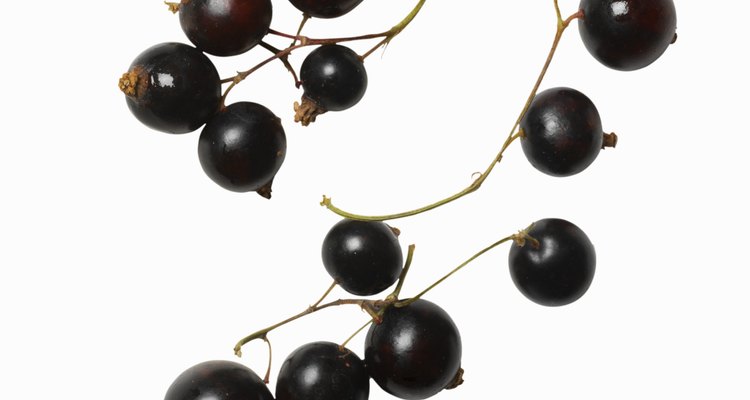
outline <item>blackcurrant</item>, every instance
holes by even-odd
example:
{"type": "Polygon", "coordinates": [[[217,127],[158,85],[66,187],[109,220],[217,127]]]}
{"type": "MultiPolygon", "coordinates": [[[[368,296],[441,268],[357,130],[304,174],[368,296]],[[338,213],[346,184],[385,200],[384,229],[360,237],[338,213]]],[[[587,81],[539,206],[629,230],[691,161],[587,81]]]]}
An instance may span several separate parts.
{"type": "MultiPolygon", "coordinates": [[[[604,144],[604,135],[599,114],[591,100],[579,91],[563,87],[559,87],[546,90],[536,95],[521,121],[520,127],[523,131],[521,146],[526,157],[535,168],[547,174],[560,177],[574,175],[584,170],[595,160],[604,144]]],[[[613,133],[608,135],[608,141],[616,139],[613,133]]],[[[607,145],[614,146],[614,141],[607,145]]]]}
{"type": "Polygon", "coordinates": [[[381,324],[372,324],[365,339],[365,364],[370,375],[383,390],[401,399],[424,399],[434,395],[444,389],[454,387],[461,383],[461,362],[462,346],[459,331],[447,312],[435,304],[426,300],[419,299],[401,308],[391,306],[384,311],[381,324]]]}
{"type": "Polygon", "coordinates": [[[235,362],[219,360],[202,362],[182,372],[171,385],[166,393],[165,400],[274,400],[271,392],[258,375],[244,365],[235,362]]]}
{"type": "Polygon", "coordinates": [[[276,388],[276,400],[367,400],[369,395],[369,378],[363,362],[357,355],[347,349],[340,349],[338,344],[327,342],[315,342],[301,346],[288,356],[282,365],[278,377],[276,388]]]}
{"type": "Polygon", "coordinates": [[[218,56],[230,56],[243,53],[257,45],[268,32],[272,18],[272,5],[271,0],[188,0],[181,3],[179,10],[180,25],[190,41],[203,51],[218,56]]]}
{"type": "Polygon", "coordinates": [[[593,56],[604,65],[614,69],[626,71],[636,70],[647,66],[659,58],[676,38],[676,12],[673,0],[581,0],[580,8],[585,16],[579,20],[579,31],[584,45],[593,56]]]}
{"type": "Polygon", "coordinates": [[[340,111],[350,108],[359,102],[365,94],[368,81],[367,74],[362,60],[357,53],[347,47],[333,44],[320,46],[311,52],[305,59],[300,69],[300,77],[304,91],[301,104],[295,104],[296,113],[295,120],[307,125],[315,120],[318,115],[328,111],[340,111]]]}
{"type": "Polygon", "coordinates": [[[149,48],[137,56],[119,82],[120,89],[125,93],[127,105],[132,113],[140,122],[153,129],[169,133],[186,133],[196,130],[208,120],[219,108],[221,93],[221,85],[218,73],[212,62],[201,52],[193,47],[179,43],[162,43],[149,48]]]}
{"type": "Polygon", "coordinates": [[[321,18],[334,18],[339,17],[349,12],[362,2],[364,0],[290,0],[295,7],[304,13],[312,17],[321,18]]]}
{"type": "Polygon", "coordinates": [[[398,278],[403,267],[403,258],[401,248],[397,237],[392,228],[381,222],[360,221],[344,219],[333,226],[325,236],[322,247],[322,260],[327,271],[342,288],[350,293],[357,295],[371,295],[379,293],[393,284],[398,278]]]}
{"type": "Polygon", "coordinates": [[[516,286],[528,299],[545,306],[562,306],[576,301],[588,290],[594,277],[596,262],[595,248],[585,233],[575,225],[563,219],[544,219],[534,223],[528,234],[534,240],[526,240],[522,246],[512,246],[509,255],[509,264],[511,277],[516,286]]]}
{"type": "Polygon", "coordinates": [[[286,137],[280,119],[264,106],[249,102],[239,102],[230,105],[219,112],[208,122],[202,131],[199,139],[198,152],[201,165],[206,174],[216,183],[229,190],[239,192],[257,191],[262,196],[270,198],[272,181],[284,161],[286,153],[286,137]]]}

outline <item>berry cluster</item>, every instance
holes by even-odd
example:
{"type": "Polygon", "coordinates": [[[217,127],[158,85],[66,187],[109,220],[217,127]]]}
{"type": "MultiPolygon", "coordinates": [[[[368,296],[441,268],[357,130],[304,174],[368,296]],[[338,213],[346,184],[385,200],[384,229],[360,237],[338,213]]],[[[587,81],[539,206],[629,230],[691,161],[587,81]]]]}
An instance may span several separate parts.
{"type": "MultiPolygon", "coordinates": [[[[343,344],[315,342],[302,345],[288,356],[279,369],[274,396],[267,386],[271,363],[264,380],[243,365],[228,361],[209,361],[193,366],[181,374],[168,389],[165,400],[251,399],[302,400],[367,400],[371,378],[385,391],[401,399],[424,399],[463,383],[461,335],[446,310],[422,296],[484,253],[506,242],[513,242],[507,259],[512,280],[523,296],[543,306],[562,306],[577,301],[590,287],[597,267],[594,246],[581,228],[563,219],[546,218],[481,250],[418,294],[404,299],[398,297],[411,264],[412,245],[405,256],[398,239],[398,230],[382,222],[422,213],[477,191],[512,142],[518,140],[531,166],[548,175],[562,177],[580,173],[595,161],[601,149],[617,145],[617,135],[603,132],[601,119],[595,105],[586,95],[572,88],[558,87],[538,91],[563,33],[572,21],[577,20],[583,44],[598,61],[613,69],[628,71],[643,68],[656,60],[676,38],[676,11],[672,0],[581,0],[578,12],[563,20],[556,0],[557,30],[548,58],[510,134],[488,168],[469,187],[449,197],[414,210],[381,216],[356,215],[336,207],[326,196],[321,204],[344,218],[330,229],[322,243],[322,262],[334,282],[317,303],[298,314],[241,339],[234,348],[239,356],[243,345],[258,338],[270,344],[268,333],[297,319],[331,306],[356,305],[372,317],[357,333],[367,328],[363,359],[343,344]],[[323,302],[336,285],[354,296],[377,296],[395,284],[395,289],[381,300],[357,298],[323,302]]],[[[118,83],[134,116],[148,127],[168,133],[187,133],[202,128],[197,151],[204,171],[217,184],[229,190],[243,192],[254,191],[270,199],[272,181],[285,159],[287,140],[280,118],[263,105],[244,101],[224,104],[231,88],[271,60],[281,60],[304,91],[301,101],[295,104],[295,121],[307,126],[324,112],[346,110],[359,102],[368,86],[364,58],[399,34],[417,14],[427,0],[421,0],[405,19],[387,32],[333,39],[311,39],[299,34],[308,18],[339,18],[355,8],[363,0],[290,0],[304,15],[297,34],[290,35],[272,30],[272,0],[185,0],[167,5],[179,15],[181,27],[195,47],[179,43],[160,43],[139,54],[118,83]],[[258,65],[231,78],[221,79],[206,53],[216,56],[236,56],[258,46],[271,51],[273,55],[258,65]],[[298,75],[287,59],[293,50],[305,46],[318,46],[304,59],[298,75]],[[379,38],[378,44],[362,56],[340,43],[379,38]],[[282,51],[263,41],[269,33],[294,40],[282,51]]]]}

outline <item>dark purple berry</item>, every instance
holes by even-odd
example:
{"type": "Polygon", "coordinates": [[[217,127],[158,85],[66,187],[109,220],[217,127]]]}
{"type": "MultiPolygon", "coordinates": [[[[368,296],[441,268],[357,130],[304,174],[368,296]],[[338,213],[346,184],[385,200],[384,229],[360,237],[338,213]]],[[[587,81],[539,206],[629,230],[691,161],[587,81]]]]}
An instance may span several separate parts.
{"type": "Polygon", "coordinates": [[[350,108],[359,102],[365,94],[368,80],[364,64],[359,55],[347,47],[336,45],[323,45],[311,52],[304,60],[300,70],[300,77],[304,91],[301,105],[294,104],[297,112],[295,119],[305,125],[314,121],[316,116],[328,111],[340,111],[350,108]]]}
{"type": "Polygon", "coordinates": [[[130,110],[139,121],[153,129],[169,133],[186,133],[196,130],[208,120],[219,108],[221,93],[221,85],[219,75],[211,61],[201,52],[190,46],[179,43],[162,43],[149,48],[136,57],[129,69],[119,81],[119,87],[126,95],[126,101],[130,110]]]}
{"type": "Polygon", "coordinates": [[[257,45],[268,32],[272,18],[272,5],[271,0],[190,0],[182,2],[179,8],[180,25],[190,41],[203,51],[218,56],[230,56],[243,53],[257,45]]]}
{"type": "Polygon", "coordinates": [[[614,69],[626,71],[636,70],[647,66],[659,58],[676,38],[676,10],[672,0],[582,0],[579,5],[585,16],[579,22],[579,31],[584,44],[590,53],[604,65],[614,69]]]}
{"type": "Polygon", "coordinates": [[[401,248],[396,235],[390,227],[384,223],[344,219],[332,227],[324,239],[322,247],[322,260],[327,271],[340,286],[349,293],[366,296],[376,294],[381,292],[397,281],[403,267],[403,258],[401,248]]]}
{"type": "Polygon", "coordinates": [[[251,370],[245,366],[235,362],[218,360],[200,363],[188,369],[178,376],[166,393],[165,400],[273,400],[272,394],[260,378],[251,370]]]}
{"type": "Polygon", "coordinates": [[[454,387],[461,383],[462,371],[460,367],[462,351],[461,339],[457,328],[450,316],[440,307],[426,300],[419,299],[404,307],[399,308],[392,306],[385,310],[380,324],[372,324],[365,340],[365,364],[370,375],[383,390],[401,399],[424,399],[436,394],[444,389],[454,387]]]}
{"type": "Polygon", "coordinates": [[[284,161],[286,153],[286,137],[280,119],[264,106],[249,102],[238,102],[227,107],[215,115],[205,126],[200,136],[198,150],[199,159],[205,173],[216,183],[229,190],[239,192],[256,191],[264,197],[270,198],[271,186],[272,181],[284,161]]]}
{"type": "Polygon", "coordinates": [[[362,0],[290,0],[295,7],[304,13],[312,17],[321,18],[334,18],[339,17],[349,12],[362,2],[362,0]]]}
{"type": "Polygon", "coordinates": [[[369,393],[369,378],[363,362],[357,355],[347,349],[340,349],[338,344],[327,342],[315,342],[301,346],[288,356],[282,365],[279,373],[276,388],[276,400],[367,400],[369,393]]]}
{"type": "Polygon", "coordinates": [[[559,87],[546,90],[536,95],[529,108],[522,119],[520,126],[523,131],[521,142],[524,153],[531,164],[540,171],[550,175],[560,177],[574,175],[586,169],[597,157],[602,147],[604,136],[598,111],[590,99],[580,92],[569,88],[559,87]]]}
{"type": "Polygon", "coordinates": [[[589,288],[595,274],[596,258],[594,247],[585,233],[575,225],[563,219],[543,219],[535,223],[527,234],[536,241],[526,240],[523,246],[512,246],[509,255],[509,264],[511,277],[516,286],[528,299],[545,306],[562,306],[573,302],[580,298],[589,288]]]}

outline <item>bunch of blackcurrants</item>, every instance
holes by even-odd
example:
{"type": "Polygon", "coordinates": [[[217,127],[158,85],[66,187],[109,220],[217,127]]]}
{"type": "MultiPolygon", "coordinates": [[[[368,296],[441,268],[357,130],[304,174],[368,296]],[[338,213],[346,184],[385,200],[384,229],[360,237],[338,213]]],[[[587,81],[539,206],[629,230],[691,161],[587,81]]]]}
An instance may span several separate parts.
{"type": "MultiPolygon", "coordinates": [[[[323,241],[321,260],[334,282],[319,301],[301,313],[243,338],[234,349],[238,355],[243,344],[256,339],[268,341],[268,331],[327,307],[354,303],[370,315],[363,360],[343,344],[316,342],[303,345],[285,359],[277,376],[276,400],[367,400],[370,377],[386,392],[403,399],[424,399],[462,383],[461,340],[457,327],[443,308],[422,298],[424,294],[484,252],[504,242],[513,242],[509,256],[510,274],[515,285],[529,299],[544,306],[562,306],[578,300],[588,289],[594,277],[596,258],[594,247],[585,233],[575,225],[562,219],[546,218],[483,249],[422,292],[405,300],[398,297],[409,268],[413,246],[404,261],[397,230],[382,221],[423,213],[477,190],[512,141],[519,140],[529,163],[545,174],[562,177],[576,174],[589,167],[604,147],[614,147],[618,137],[613,133],[604,133],[597,109],[589,98],[575,89],[559,87],[538,91],[563,31],[576,19],[585,48],[601,63],[613,69],[628,71],[643,68],[658,59],[676,38],[676,12],[673,0],[581,0],[578,12],[563,20],[556,0],[558,25],[554,43],[543,69],[507,140],[489,167],[471,186],[455,195],[416,210],[382,216],[363,216],[342,211],[325,198],[322,204],[345,218],[330,229],[323,241]],[[350,299],[322,303],[335,285],[356,296],[374,296],[397,284],[395,290],[381,300],[350,299]]],[[[368,81],[363,61],[372,51],[360,56],[341,42],[380,39],[374,50],[392,40],[416,15],[427,0],[420,0],[412,12],[399,24],[384,33],[333,39],[311,39],[299,34],[307,18],[339,18],[358,6],[363,0],[288,0],[303,13],[303,22],[294,36],[271,30],[272,0],[183,0],[168,6],[179,15],[181,27],[195,47],[179,43],[160,43],[139,54],[119,82],[131,112],[148,127],[170,133],[188,133],[203,126],[198,145],[199,160],[206,174],[223,188],[240,192],[254,191],[270,199],[272,181],[284,160],[287,142],[281,122],[267,107],[251,102],[224,103],[229,89],[272,60],[281,60],[304,90],[301,102],[295,104],[295,121],[307,125],[327,111],[340,111],[352,107],[364,96],[368,81]],[[260,45],[274,54],[250,70],[222,80],[206,53],[218,56],[234,56],[260,45]],[[317,46],[303,61],[298,75],[287,59],[293,50],[306,46],[317,46]],[[292,44],[280,51],[262,40],[268,33],[292,39],[292,44]],[[222,94],[221,84],[230,85],[222,94]]],[[[228,361],[208,361],[187,369],[170,386],[164,400],[241,400],[274,398],[266,384],[271,367],[264,380],[242,364],[228,361]]]]}

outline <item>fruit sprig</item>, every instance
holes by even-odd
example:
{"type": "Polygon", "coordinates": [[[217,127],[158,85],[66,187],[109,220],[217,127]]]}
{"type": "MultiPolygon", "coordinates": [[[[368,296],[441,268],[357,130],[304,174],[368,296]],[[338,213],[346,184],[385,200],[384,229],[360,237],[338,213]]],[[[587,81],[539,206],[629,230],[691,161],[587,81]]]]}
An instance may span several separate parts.
{"type": "Polygon", "coordinates": [[[380,215],[369,215],[353,213],[340,208],[333,203],[332,198],[324,195],[320,205],[345,218],[369,221],[385,221],[417,215],[452,202],[478,190],[493,170],[501,161],[505,152],[514,141],[520,140],[525,156],[536,169],[551,176],[564,177],[576,174],[587,168],[604,148],[617,146],[618,135],[602,131],[600,116],[593,102],[582,93],[574,89],[563,87],[552,88],[538,93],[565,31],[574,20],[580,20],[579,29],[584,44],[591,54],[603,64],[614,69],[628,71],[646,67],[659,58],[669,45],[676,41],[676,13],[672,0],[661,0],[650,2],[643,0],[614,1],[608,0],[582,0],[577,11],[564,19],[557,0],[553,0],[557,22],[556,30],[550,50],[530,93],[501,148],[486,168],[467,187],[452,195],[422,207],[402,212],[380,215]]]}
{"type": "Polygon", "coordinates": [[[295,121],[307,126],[323,113],[350,109],[362,99],[368,86],[364,60],[377,49],[387,45],[413,21],[427,0],[420,0],[402,20],[385,31],[370,34],[325,38],[313,38],[300,34],[305,23],[310,18],[334,18],[344,15],[360,4],[362,0],[291,1],[304,15],[295,35],[271,29],[272,11],[271,0],[183,0],[177,3],[167,2],[170,10],[179,14],[181,27],[195,47],[180,43],[162,43],[149,48],[136,57],[118,83],[130,110],[139,121],[152,129],[173,134],[189,133],[204,126],[199,139],[198,154],[202,169],[214,182],[228,190],[239,192],[256,192],[263,197],[270,198],[273,180],[284,161],[287,147],[286,135],[280,120],[271,110],[259,104],[245,101],[226,104],[227,96],[234,87],[256,71],[275,60],[281,60],[304,92],[300,102],[294,102],[295,121]],[[252,67],[231,77],[222,79],[211,61],[204,53],[227,57],[244,53],[256,47],[264,48],[274,53],[252,67]],[[318,47],[305,57],[298,75],[288,60],[294,50],[310,46],[318,47]],[[341,43],[379,39],[375,45],[361,56],[341,43]],[[268,34],[293,40],[286,48],[278,49],[262,40],[268,34]]]}

